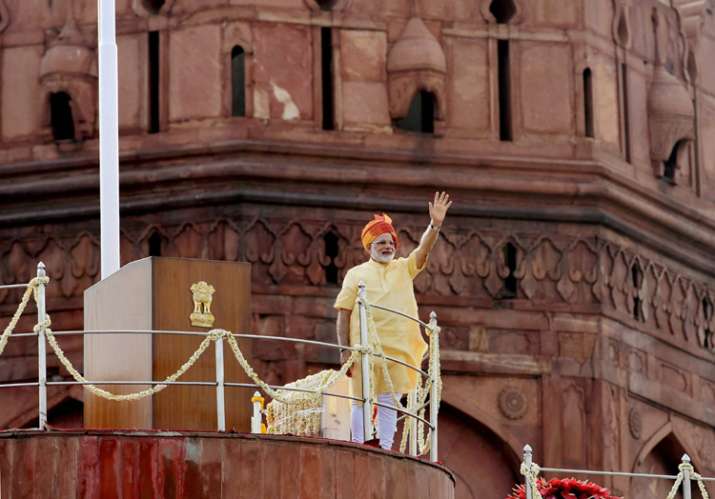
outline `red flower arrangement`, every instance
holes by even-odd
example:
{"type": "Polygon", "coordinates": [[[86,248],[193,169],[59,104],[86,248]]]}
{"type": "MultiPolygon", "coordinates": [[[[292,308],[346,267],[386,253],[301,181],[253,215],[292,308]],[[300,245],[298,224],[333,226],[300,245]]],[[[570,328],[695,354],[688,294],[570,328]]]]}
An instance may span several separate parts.
{"type": "MultiPolygon", "coordinates": [[[[572,478],[560,479],[556,478],[547,481],[540,478],[537,481],[537,487],[543,499],[623,499],[610,494],[609,490],[592,482],[582,481],[572,478]]],[[[526,499],[526,494],[525,487],[523,484],[514,488],[514,492],[505,499],[526,499]]]]}

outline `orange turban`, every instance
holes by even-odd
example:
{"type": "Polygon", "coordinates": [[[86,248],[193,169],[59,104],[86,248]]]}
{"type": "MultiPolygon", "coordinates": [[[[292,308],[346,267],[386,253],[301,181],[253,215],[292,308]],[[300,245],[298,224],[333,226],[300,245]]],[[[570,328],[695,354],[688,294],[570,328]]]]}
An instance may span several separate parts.
{"type": "Polygon", "coordinates": [[[388,233],[392,235],[396,249],[398,246],[398,237],[395,228],[393,227],[391,218],[385,214],[380,215],[374,215],[374,219],[367,223],[363,229],[361,235],[361,240],[365,249],[369,251],[370,246],[375,239],[383,234],[388,233]]]}

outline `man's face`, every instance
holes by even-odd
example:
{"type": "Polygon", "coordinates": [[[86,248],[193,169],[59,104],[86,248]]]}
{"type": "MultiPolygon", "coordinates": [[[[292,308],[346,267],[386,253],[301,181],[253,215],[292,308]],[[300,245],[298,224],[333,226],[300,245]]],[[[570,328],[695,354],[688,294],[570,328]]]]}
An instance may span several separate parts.
{"type": "Polygon", "coordinates": [[[370,254],[371,258],[380,263],[389,263],[394,258],[396,249],[392,236],[389,234],[382,234],[373,241],[370,247],[370,254]]]}

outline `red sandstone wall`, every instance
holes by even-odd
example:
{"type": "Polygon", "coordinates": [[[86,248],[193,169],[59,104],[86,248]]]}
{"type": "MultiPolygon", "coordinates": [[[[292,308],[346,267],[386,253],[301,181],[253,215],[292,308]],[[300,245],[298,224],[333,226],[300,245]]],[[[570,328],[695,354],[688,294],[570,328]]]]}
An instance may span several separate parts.
{"type": "Polygon", "coordinates": [[[122,433],[101,433],[79,434],[70,432],[61,434],[0,434],[0,491],[3,498],[117,499],[122,498],[179,499],[356,499],[369,497],[397,499],[454,499],[454,478],[444,467],[357,445],[286,437],[261,437],[229,435],[223,437],[200,435],[181,436],[156,433],[137,435],[122,433]]]}

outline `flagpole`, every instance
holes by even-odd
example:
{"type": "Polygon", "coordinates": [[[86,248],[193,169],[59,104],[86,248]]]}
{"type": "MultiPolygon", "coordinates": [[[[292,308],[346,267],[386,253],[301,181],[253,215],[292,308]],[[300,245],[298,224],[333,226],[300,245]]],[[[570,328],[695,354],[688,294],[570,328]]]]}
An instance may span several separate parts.
{"type": "Polygon", "coordinates": [[[101,277],[104,279],[119,269],[120,262],[119,247],[119,226],[118,119],[118,78],[115,11],[115,0],[98,0],[98,44],[99,66],[99,132],[100,154],[100,231],[101,277]]]}

